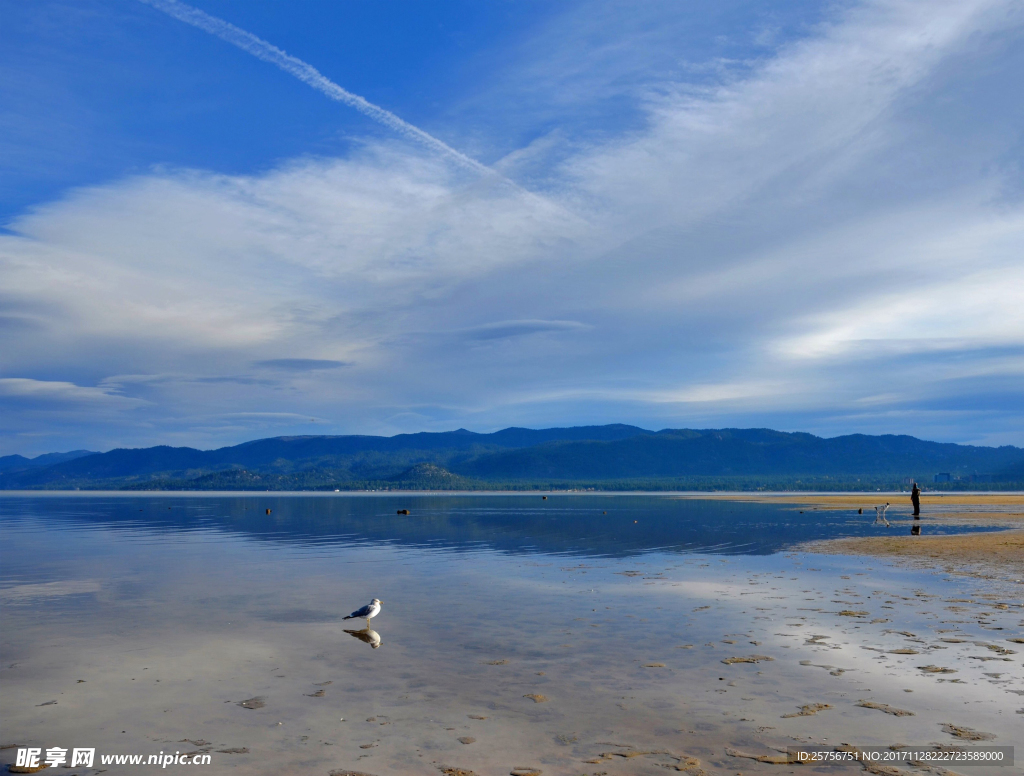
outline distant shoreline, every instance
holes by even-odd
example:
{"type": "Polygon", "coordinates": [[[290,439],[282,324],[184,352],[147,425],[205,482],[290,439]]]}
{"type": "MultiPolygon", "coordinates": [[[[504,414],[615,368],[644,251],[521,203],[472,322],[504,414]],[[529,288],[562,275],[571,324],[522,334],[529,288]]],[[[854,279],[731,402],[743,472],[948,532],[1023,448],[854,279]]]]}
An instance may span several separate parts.
{"type": "MultiPolygon", "coordinates": [[[[130,497],[171,495],[204,497],[283,496],[328,497],[351,496],[487,496],[502,495],[528,497],[547,496],[655,496],[746,501],[770,500],[775,502],[788,500],[796,504],[813,504],[822,509],[841,509],[862,504],[869,505],[881,498],[904,498],[909,504],[909,491],[787,491],[607,490],[578,489],[517,490],[338,490],[187,490],[153,489],[144,490],[104,489],[10,489],[0,491],[0,496],[86,496],[93,495],[130,497]]],[[[946,503],[975,504],[980,497],[993,505],[1024,505],[1024,490],[1010,491],[924,491],[924,499],[940,498],[946,503]]]]}

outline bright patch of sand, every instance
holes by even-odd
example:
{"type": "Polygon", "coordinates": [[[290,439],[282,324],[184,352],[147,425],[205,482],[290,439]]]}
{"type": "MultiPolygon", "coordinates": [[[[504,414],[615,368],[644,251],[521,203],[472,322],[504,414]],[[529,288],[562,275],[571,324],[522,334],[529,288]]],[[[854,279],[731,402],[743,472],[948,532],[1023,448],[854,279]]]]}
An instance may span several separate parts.
{"type": "Polygon", "coordinates": [[[812,551],[830,554],[863,555],[911,558],[937,564],[952,572],[960,571],[964,565],[995,567],[1018,576],[1024,574],[1024,530],[1005,531],[939,536],[911,536],[854,538],[812,543],[806,547],[812,551]]]}

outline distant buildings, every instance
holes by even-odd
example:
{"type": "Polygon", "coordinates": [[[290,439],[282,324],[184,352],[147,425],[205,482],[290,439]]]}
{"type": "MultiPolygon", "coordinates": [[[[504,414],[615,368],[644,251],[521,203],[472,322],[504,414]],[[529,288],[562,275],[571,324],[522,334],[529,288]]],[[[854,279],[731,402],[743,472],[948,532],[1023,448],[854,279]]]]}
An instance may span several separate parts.
{"type": "Polygon", "coordinates": [[[934,474],[933,481],[935,483],[967,482],[974,483],[990,483],[994,481],[994,476],[991,474],[984,474],[958,475],[954,477],[952,474],[947,472],[934,474]]]}

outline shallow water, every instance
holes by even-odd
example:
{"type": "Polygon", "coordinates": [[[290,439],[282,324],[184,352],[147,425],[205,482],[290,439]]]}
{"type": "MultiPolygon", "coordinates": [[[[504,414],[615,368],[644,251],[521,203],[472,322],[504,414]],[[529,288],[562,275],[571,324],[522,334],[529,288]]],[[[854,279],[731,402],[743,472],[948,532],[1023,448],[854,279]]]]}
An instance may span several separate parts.
{"type": "MultiPolygon", "coordinates": [[[[1014,637],[1021,636],[1020,584],[939,576],[868,559],[801,555],[788,549],[809,539],[883,534],[871,516],[793,506],[651,496],[281,496],[6,496],[2,497],[2,744],[96,748],[103,753],[211,752],[214,771],[432,773],[451,766],[485,775],[532,767],[546,774],[663,773],[666,767],[726,773],[788,772],[787,768],[729,756],[727,750],[763,754],[798,741],[840,740],[858,745],[959,743],[940,727],[945,722],[992,733],[996,744],[1015,744],[1024,726],[1024,677],[1014,637]],[[372,627],[340,618],[373,597],[385,602],[372,627]],[[867,699],[915,712],[901,718],[854,704],[867,699]],[[812,716],[783,717],[812,702],[831,705],[812,716]],[[725,657],[770,656],[770,662],[723,664],[725,657]],[[931,675],[917,668],[927,663],[956,671],[931,675]],[[260,697],[260,709],[237,705],[260,697]]],[[[957,766],[954,771],[996,775],[1008,769],[957,766]]],[[[926,532],[963,530],[926,522],[926,532]]]]}

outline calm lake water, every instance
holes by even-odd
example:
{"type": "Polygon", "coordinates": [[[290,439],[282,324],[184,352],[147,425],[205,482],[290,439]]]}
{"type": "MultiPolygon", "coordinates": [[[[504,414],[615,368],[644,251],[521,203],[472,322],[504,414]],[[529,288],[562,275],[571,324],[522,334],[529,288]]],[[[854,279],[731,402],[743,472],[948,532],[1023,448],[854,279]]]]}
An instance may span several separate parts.
{"type": "MultiPolygon", "coordinates": [[[[909,533],[908,508],[889,512],[894,528],[873,525],[874,515],[797,506],[651,496],[540,495],[490,496],[336,495],[128,496],[0,496],[2,660],[4,743],[94,748],[108,753],[209,752],[216,772],[439,773],[446,767],[487,773],[663,773],[666,767],[709,772],[772,772],[773,766],[729,755],[844,733],[862,746],[943,740],[942,723],[970,724],[1009,744],[1024,685],[1018,656],[1006,638],[1021,631],[1019,607],[984,608],[1006,593],[981,580],[953,579],[864,559],[802,555],[789,550],[802,541],[835,537],[909,533]],[[383,611],[371,624],[341,617],[377,596],[383,611]],[[855,703],[867,698],[914,711],[914,716],[894,717],[855,703]],[[814,715],[782,717],[811,702],[829,705],[814,715]],[[923,673],[925,663],[949,667],[949,674],[923,673]],[[752,656],[758,662],[729,664],[723,658],[752,656]],[[951,697],[971,713],[949,710],[951,697]]],[[[965,529],[924,520],[926,534],[965,529]]]]}

